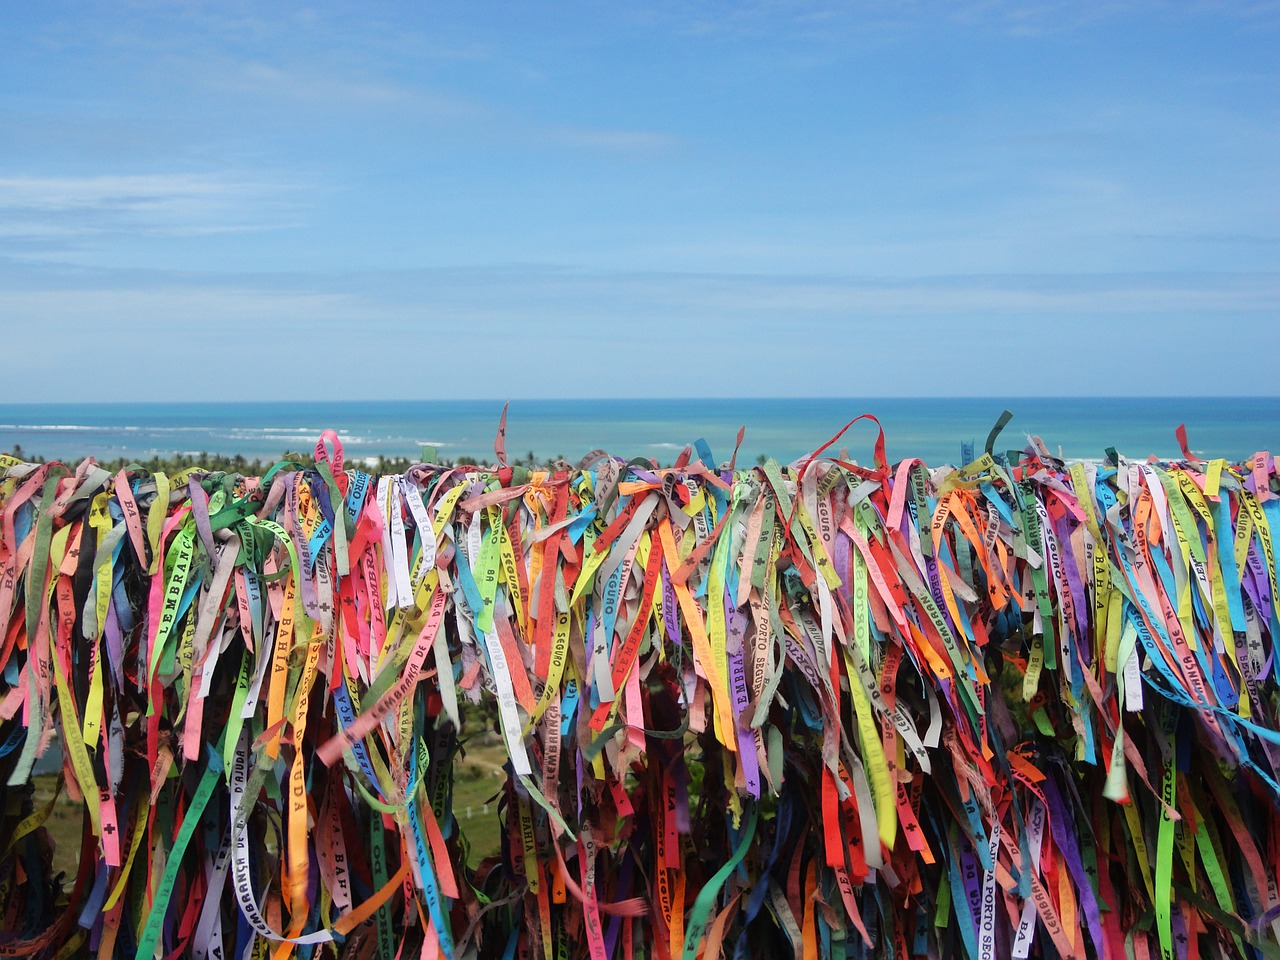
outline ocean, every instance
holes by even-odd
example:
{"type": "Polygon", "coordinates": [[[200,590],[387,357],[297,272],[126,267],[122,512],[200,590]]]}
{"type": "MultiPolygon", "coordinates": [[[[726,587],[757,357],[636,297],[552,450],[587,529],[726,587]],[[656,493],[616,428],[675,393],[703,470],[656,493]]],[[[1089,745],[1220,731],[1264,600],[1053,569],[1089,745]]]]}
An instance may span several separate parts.
{"type": "MultiPolygon", "coordinates": [[[[670,464],[684,445],[703,437],[719,461],[730,458],[739,426],[746,428],[738,463],[752,465],[761,454],[787,462],[813,451],[859,413],[873,413],[885,427],[889,461],[918,456],[932,465],[960,462],[962,442],[973,441],[979,454],[994,422],[1007,407],[1015,416],[998,440],[997,449],[1022,448],[1031,434],[1041,437],[1049,449],[1068,458],[1097,458],[1110,446],[1131,458],[1180,456],[1174,429],[1185,421],[1194,454],[1240,460],[1259,450],[1280,450],[1280,398],[1097,398],[921,398],[512,400],[508,419],[507,452],[510,459],[563,457],[571,462],[597,447],[627,458],[644,457],[670,464]]],[[[0,452],[19,445],[25,453],[73,463],[90,454],[100,460],[208,453],[274,460],[287,451],[310,451],[322,429],[336,429],[350,458],[421,457],[425,446],[434,447],[440,459],[491,461],[503,400],[189,403],[0,404],[0,452]]],[[[856,461],[870,464],[876,429],[866,420],[851,428],[831,451],[845,447],[856,461]]]]}

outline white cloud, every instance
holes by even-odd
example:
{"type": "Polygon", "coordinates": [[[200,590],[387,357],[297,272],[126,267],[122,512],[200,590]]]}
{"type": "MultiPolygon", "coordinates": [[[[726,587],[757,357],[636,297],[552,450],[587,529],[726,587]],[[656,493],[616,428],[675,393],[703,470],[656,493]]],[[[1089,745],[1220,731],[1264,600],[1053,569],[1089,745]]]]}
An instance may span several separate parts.
{"type": "Polygon", "coordinates": [[[381,77],[352,75],[339,66],[329,70],[297,69],[260,62],[200,67],[202,78],[215,90],[227,93],[276,98],[328,108],[393,108],[446,117],[468,117],[485,114],[486,109],[483,105],[450,93],[416,84],[392,81],[381,77]]]}
{"type": "Polygon", "coordinates": [[[716,316],[722,333],[745,321],[782,332],[797,319],[833,324],[887,318],[1019,317],[1033,329],[1057,323],[1060,316],[1095,318],[1197,316],[1221,318],[1266,315],[1280,309],[1280,274],[1112,274],[1010,275],[879,278],[654,272],[586,271],[550,267],[514,266],[471,269],[358,273],[322,278],[300,275],[259,277],[252,286],[239,278],[154,276],[143,280],[112,272],[61,286],[36,270],[0,293],[0,314],[6,324],[88,322],[129,318],[131,323],[167,323],[182,317],[199,327],[250,324],[264,333],[290,330],[299,323],[318,328],[370,326],[397,337],[465,322],[477,335],[510,333],[531,322],[555,321],[554,334],[572,338],[597,327],[600,317],[617,315],[621,322],[644,317],[658,328],[678,330],[690,315],[716,316]]]}
{"type": "Polygon", "coordinates": [[[329,71],[290,68],[254,61],[202,72],[205,82],[221,92],[293,101],[328,111],[391,111],[401,118],[426,119],[438,125],[454,125],[467,136],[493,139],[507,145],[539,147],[547,146],[616,154],[639,154],[665,150],[679,143],[678,137],[661,131],[554,123],[439,88],[376,77],[352,75],[339,66],[329,71]]]}
{"type": "Polygon", "coordinates": [[[289,322],[330,315],[336,311],[348,316],[355,308],[350,297],[339,293],[264,290],[230,284],[224,286],[205,285],[140,287],[93,287],[78,289],[0,291],[0,308],[11,317],[79,322],[76,318],[91,320],[93,314],[133,316],[139,320],[185,317],[211,323],[253,321],[271,318],[289,322]]]}
{"type": "Polygon", "coordinates": [[[279,225],[288,201],[297,188],[260,179],[195,173],[149,173],[141,174],[107,174],[73,177],[0,175],[0,237],[24,239],[92,236],[126,230],[133,234],[183,236],[258,230],[279,225]]]}
{"type": "Polygon", "coordinates": [[[678,31],[706,37],[794,39],[845,44],[889,37],[901,37],[947,24],[1000,35],[1033,39],[1085,29],[1125,16],[1136,16],[1158,21],[1188,21],[1201,17],[1230,19],[1249,26],[1274,26],[1280,14],[1280,4],[1273,0],[1094,0],[1083,4],[1074,0],[864,0],[855,4],[828,0],[717,0],[694,3],[676,0],[646,5],[632,14],[645,22],[666,25],[678,31]]]}
{"type": "Polygon", "coordinates": [[[650,395],[654,389],[649,357],[699,356],[696,392],[723,392],[752,370],[766,393],[808,395],[857,371],[859,390],[896,394],[973,392],[959,355],[980,350],[984,371],[1008,370],[1007,391],[1041,390],[1012,373],[1029,357],[1043,358],[1046,371],[1076,392],[1167,392],[1172,384],[1196,382],[1245,347],[1255,356],[1274,356],[1280,348],[1280,329],[1270,319],[1280,307],[1280,274],[1010,275],[861,279],[845,277],[610,272],[527,266],[345,274],[334,276],[278,275],[255,278],[71,271],[29,266],[0,290],[0,336],[14,357],[8,390],[27,399],[80,399],[61,372],[92,354],[98,364],[122,371],[97,399],[135,397],[142,373],[154,395],[193,398],[215,387],[224,396],[289,396],[291,380],[280,378],[279,358],[296,350],[321,351],[353,377],[344,381],[348,395],[420,395],[423,371],[430,369],[432,389],[460,395],[489,395],[491,379],[476,375],[471,345],[488,344],[520,362],[502,366],[503,388],[513,396],[574,395],[593,389],[580,371],[610,370],[610,395],[650,395]],[[909,379],[903,380],[903,354],[915,357],[909,379]],[[1136,380],[1130,367],[1139,355],[1144,373],[1136,380]]]}
{"type": "Polygon", "coordinates": [[[227,197],[244,193],[246,185],[212,177],[188,174],[142,174],[138,175],[105,175],[81,177],[34,177],[16,176],[0,177],[0,204],[39,209],[65,209],[91,207],[108,207],[118,209],[149,209],[224,201],[227,197]]]}
{"type": "Polygon", "coordinates": [[[669,149],[679,143],[680,139],[673,135],[656,131],[579,127],[551,128],[545,136],[549,142],[570,147],[621,153],[644,153],[669,149]]]}
{"type": "Polygon", "coordinates": [[[328,102],[339,101],[350,103],[402,103],[413,98],[415,92],[406,86],[371,80],[356,80],[318,73],[306,75],[262,63],[248,63],[241,68],[238,75],[221,83],[226,89],[257,94],[267,93],[294,99],[328,102]]]}

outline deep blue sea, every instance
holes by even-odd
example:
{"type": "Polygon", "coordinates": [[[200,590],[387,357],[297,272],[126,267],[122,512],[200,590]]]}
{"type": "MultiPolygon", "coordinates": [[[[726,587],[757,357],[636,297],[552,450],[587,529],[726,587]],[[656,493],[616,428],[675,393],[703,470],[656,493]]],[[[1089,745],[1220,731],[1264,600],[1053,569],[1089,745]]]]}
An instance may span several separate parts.
{"type": "MultiPolygon", "coordinates": [[[[596,447],[629,458],[643,455],[669,464],[685,444],[705,437],[717,459],[728,460],[739,426],[747,427],[739,462],[752,464],[760,453],[788,462],[814,450],[857,414],[872,413],[884,423],[890,462],[915,455],[934,465],[959,462],[962,441],[974,441],[979,452],[993,423],[1006,407],[1015,414],[996,449],[1022,448],[1028,435],[1039,435],[1051,450],[1070,458],[1100,458],[1108,445],[1133,458],[1179,456],[1174,429],[1185,421],[1193,451],[1203,457],[1245,458],[1260,449],[1280,451],[1280,398],[824,398],[806,399],[514,400],[510,406],[506,446],[509,458],[562,456],[572,462],[596,447]]],[[[416,401],[213,403],[0,404],[0,452],[20,445],[24,452],[70,461],[206,452],[269,459],[288,451],[309,451],[322,429],[337,429],[350,457],[403,456],[418,460],[428,444],[443,458],[493,460],[494,439],[504,401],[416,401]]],[[[860,463],[871,463],[875,427],[865,421],[854,426],[832,451],[844,445],[860,463]]]]}

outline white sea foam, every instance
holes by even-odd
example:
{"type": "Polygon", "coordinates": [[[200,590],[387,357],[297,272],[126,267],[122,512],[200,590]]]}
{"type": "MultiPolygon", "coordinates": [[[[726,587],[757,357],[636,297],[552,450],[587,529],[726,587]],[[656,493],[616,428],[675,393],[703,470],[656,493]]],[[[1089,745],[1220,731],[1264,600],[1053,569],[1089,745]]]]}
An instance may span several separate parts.
{"type": "Polygon", "coordinates": [[[5,424],[0,424],[0,429],[22,432],[71,432],[108,431],[115,428],[84,425],[53,424],[49,425],[5,424]]]}
{"type": "MultiPolygon", "coordinates": [[[[219,435],[228,439],[237,440],[288,442],[302,442],[308,445],[314,443],[317,435],[301,433],[274,433],[237,431],[219,435]]],[[[347,438],[341,438],[344,443],[348,442],[347,438]]]]}

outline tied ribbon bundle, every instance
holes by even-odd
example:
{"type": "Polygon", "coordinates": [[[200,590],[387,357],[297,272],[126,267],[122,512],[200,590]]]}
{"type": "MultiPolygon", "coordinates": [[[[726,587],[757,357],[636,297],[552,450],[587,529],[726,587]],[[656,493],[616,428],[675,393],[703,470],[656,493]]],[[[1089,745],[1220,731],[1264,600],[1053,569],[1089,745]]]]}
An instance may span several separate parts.
{"type": "Polygon", "coordinates": [[[1280,773],[1276,463],[1266,452],[1235,466],[1219,461],[1061,463],[1039,445],[954,468],[886,462],[882,432],[872,467],[816,454],[793,466],[719,467],[701,442],[668,469],[591,454],[575,469],[535,472],[507,466],[499,437],[497,470],[427,466],[380,478],[345,468],[336,435],[324,435],[312,470],[280,463],[261,478],[193,472],[177,476],[2,460],[0,552],[0,957],[15,956],[605,957],[1191,957],[1280,955],[1280,773]],[[450,795],[468,704],[489,706],[507,752],[501,851],[474,869],[450,795]],[[24,783],[55,737],[62,743],[65,788],[85,809],[79,873],[51,877],[48,840],[24,783]]]}

